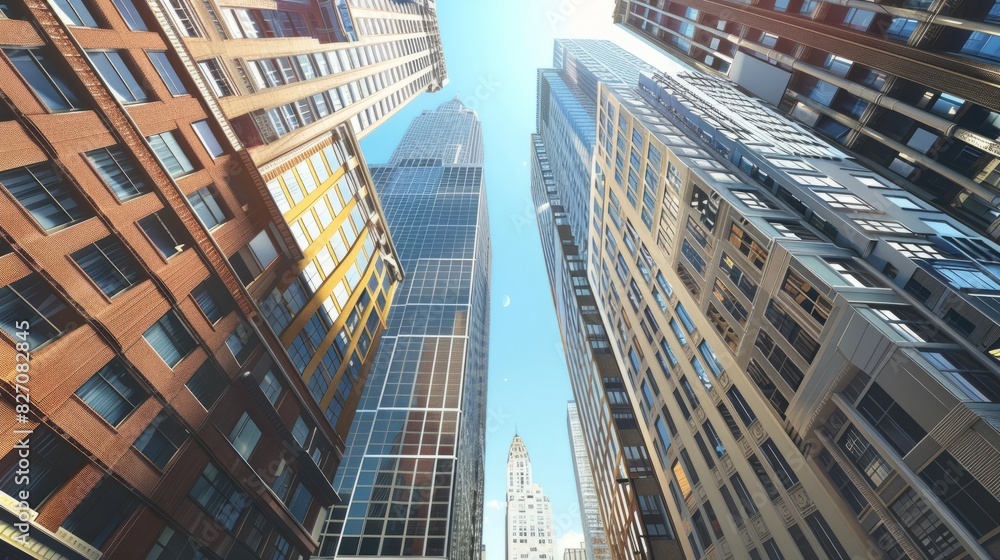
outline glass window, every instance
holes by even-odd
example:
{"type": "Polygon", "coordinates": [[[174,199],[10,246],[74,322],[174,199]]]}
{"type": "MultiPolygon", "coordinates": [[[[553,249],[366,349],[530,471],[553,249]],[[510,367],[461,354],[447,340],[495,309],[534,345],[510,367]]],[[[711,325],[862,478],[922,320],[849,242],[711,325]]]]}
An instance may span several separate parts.
{"type": "Polygon", "coordinates": [[[54,0],[52,3],[55,10],[62,20],[68,25],[73,26],[98,27],[97,23],[86,6],[83,0],[54,0]]]}
{"type": "MultiPolygon", "coordinates": [[[[165,51],[148,51],[147,53],[152,63],[171,94],[175,96],[187,94],[186,88],[165,51]]],[[[130,0],[118,0],[124,2],[126,2],[130,0]]]]}
{"type": "Polygon", "coordinates": [[[244,412],[230,433],[228,438],[237,452],[243,459],[248,461],[251,454],[255,448],[261,436],[261,431],[257,426],[250,418],[248,414],[244,412]]]}
{"type": "Polygon", "coordinates": [[[890,505],[890,509],[894,512],[913,539],[916,546],[930,558],[949,558],[963,548],[954,535],[941,520],[916,493],[912,488],[907,488],[899,498],[890,505]]]}
{"type": "Polygon", "coordinates": [[[299,416],[294,425],[291,432],[293,437],[300,446],[305,447],[307,443],[311,430],[305,419],[301,416],[299,416]]]}
{"type": "Polygon", "coordinates": [[[273,372],[268,371],[260,382],[260,388],[272,405],[275,405],[282,392],[282,386],[273,372]]]}
{"type": "Polygon", "coordinates": [[[131,492],[107,475],[97,485],[79,504],[62,524],[62,528],[96,548],[101,548],[120,525],[134,510],[138,504],[131,492]]]}
{"type": "Polygon", "coordinates": [[[789,464],[788,464],[783,455],[770,438],[761,444],[761,451],[772,468],[785,489],[789,489],[798,483],[798,478],[789,464]]]}
{"type": "Polygon", "coordinates": [[[949,453],[945,450],[920,473],[921,477],[967,529],[978,539],[992,532],[1000,526],[1000,501],[970,473],[949,453]]]}
{"type": "Polygon", "coordinates": [[[290,512],[296,520],[301,523],[305,523],[305,518],[310,506],[312,502],[312,496],[304,484],[299,483],[296,488],[287,504],[290,512]]]}
{"type": "Polygon", "coordinates": [[[196,344],[177,314],[172,309],[146,330],[143,336],[150,345],[164,361],[172,368],[195,348],[196,344]]]}
{"type": "Polygon", "coordinates": [[[748,517],[751,517],[759,511],[754,499],[750,491],[742,479],[739,474],[734,474],[730,477],[730,481],[741,504],[748,517]]]}
{"type": "Polygon", "coordinates": [[[966,353],[959,351],[920,351],[921,355],[970,399],[980,402],[1000,402],[1000,380],[996,375],[966,353]]]}
{"type": "Polygon", "coordinates": [[[35,93],[50,111],[68,111],[81,109],[84,105],[68,81],[68,72],[58,65],[44,52],[40,49],[24,49],[4,48],[4,52],[35,93]]]}
{"type": "Polygon", "coordinates": [[[135,448],[160,469],[164,468],[187,438],[187,434],[184,428],[172,417],[165,411],[161,411],[137,439],[133,444],[135,448]]]}
{"type": "Polygon", "coordinates": [[[846,456],[858,469],[864,476],[869,485],[873,488],[877,488],[892,475],[893,470],[889,465],[854,426],[849,426],[839,440],[838,444],[844,451],[846,456]]]}
{"type": "Polygon", "coordinates": [[[217,59],[210,59],[197,62],[200,70],[215,95],[220,98],[232,95],[234,93],[225,72],[217,59]]]}
{"type": "Polygon", "coordinates": [[[843,193],[817,192],[815,194],[822,200],[826,202],[831,208],[851,211],[866,212],[874,212],[874,208],[862,199],[855,195],[843,193]]]}
{"type": "Polygon", "coordinates": [[[122,292],[141,280],[143,276],[137,262],[117,238],[109,236],[71,254],[76,263],[105,294],[110,297],[122,292]]]}
{"type": "Polygon", "coordinates": [[[744,425],[748,427],[756,418],[756,414],[735,387],[731,387],[727,392],[727,395],[734,408],[744,425]]]}
{"type": "Polygon", "coordinates": [[[820,325],[824,325],[832,312],[832,303],[813,286],[793,270],[789,270],[782,286],[782,290],[808,314],[814,318],[820,325]]]}
{"type": "Polygon", "coordinates": [[[756,456],[752,454],[748,459],[751,468],[754,472],[769,498],[772,500],[777,499],[780,495],[763,465],[756,456]]]}
{"type": "Polygon", "coordinates": [[[862,400],[858,404],[857,408],[871,423],[875,430],[879,432],[901,456],[905,456],[926,434],[922,427],[877,383],[873,383],[862,400]]]}
{"type": "Polygon", "coordinates": [[[175,178],[186,175],[194,171],[194,167],[191,163],[182,147],[177,141],[173,131],[168,131],[161,133],[148,136],[147,139],[154,153],[160,162],[171,176],[175,178]]]}
{"type": "Polygon", "coordinates": [[[212,187],[204,187],[188,195],[188,199],[197,214],[209,230],[225,222],[227,218],[226,214],[219,205],[212,187]]]}
{"type": "Polygon", "coordinates": [[[123,19],[131,30],[136,31],[145,31],[149,29],[132,0],[112,0],[123,19]]]}
{"type": "Polygon", "coordinates": [[[194,484],[189,494],[192,499],[201,505],[201,507],[228,530],[232,530],[242,511],[249,501],[236,484],[213,464],[208,463],[194,484]]]}
{"type": "Polygon", "coordinates": [[[206,150],[212,158],[216,158],[222,155],[225,151],[207,120],[201,120],[192,123],[192,127],[201,141],[206,150]]]}
{"type": "Polygon", "coordinates": [[[10,496],[17,497],[21,491],[29,492],[31,507],[37,511],[61,488],[72,479],[75,475],[87,462],[83,455],[65,440],[42,425],[35,428],[30,437],[30,475],[25,481],[21,463],[24,458],[20,456],[20,448],[13,448],[0,459],[0,490],[10,496]]]}
{"type": "Polygon", "coordinates": [[[206,560],[207,557],[200,551],[195,543],[189,538],[185,534],[175,531],[170,527],[164,527],[156,541],[145,558],[145,560],[206,560]]]}
{"type": "Polygon", "coordinates": [[[219,398],[230,381],[210,362],[206,360],[198,369],[187,382],[186,386],[206,410],[211,408],[219,398]]]}
{"type": "Polygon", "coordinates": [[[215,278],[209,278],[198,285],[191,293],[196,302],[208,319],[210,323],[215,323],[227,314],[230,307],[228,304],[228,293],[221,284],[219,280],[215,278]]]}
{"type": "Polygon", "coordinates": [[[120,201],[124,201],[151,191],[151,184],[145,176],[134,157],[120,145],[116,145],[89,151],[86,155],[105,184],[109,187],[120,201]]]}
{"type": "Polygon", "coordinates": [[[182,251],[183,245],[173,234],[161,215],[166,213],[162,211],[150,215],[138,221],[138,225],[140,226],[156,248],[164,257],[168,258],[182,251]]]}
{"type": "Polygon", "coordinates": [[[125,104],[142,102],[148,100],[148,94],[133,74],[121,54],[117,51],[87,51],[88,55],[101,77],[115,95],[118,100],[125,104]]]}
{"type": "Polygon", "coordinates": [[[7,171],[0,173],[0,182],[6,189],[38,222],[47,231],[85,219],[87,215],[82,204],[82,199],[72,186],[48,163],[40,163],[7,171]]]}
{"type": "Polygon", "coordinates": [[[103,367],[76,391],[76,395],[110,424],[116,427],[143,402],[148,398],[149,394],[119,360],[114,359],[103,367]]]}

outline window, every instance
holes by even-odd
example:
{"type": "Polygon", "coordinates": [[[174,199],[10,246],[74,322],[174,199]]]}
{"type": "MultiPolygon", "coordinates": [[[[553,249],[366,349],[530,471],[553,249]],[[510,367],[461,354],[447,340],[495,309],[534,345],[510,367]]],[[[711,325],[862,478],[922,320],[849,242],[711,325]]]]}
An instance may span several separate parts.
{"type": "Polygon", "coordinates": [[[748,458],[748,462],[769,498],[769,499],[774,500],[780,496],[765,468],[760,462],[756,455],[751,454],[748,458]]]}
{"type": "Polygon", "coordinates": [[[844,260],[826,259],[827,264],[837,272],[850,286],[859,287],[876,287],[881,288],[886,287],[884,283],[879,276],[871,272],[862,265],[852,260],[844,260]]]}
{"type": "Polygon", "coordinates": [[[734,408],[744,425],[748,427],[756,419],[756,415],[749,405],[735,387],[731,387],[727,392],[727,395],[734,408]]]}
{"type": "Polygon", "coordinates": [[[217,201],[216,196],[212,187],[204,187],[188,195],[188,199],[197,214],[208,229],[212,229],[226,221],[227,217],[217,201]]]}
{"type": "Polygon", "coordinates": [[[312,495],[301,481],[296,488],[287,504],[289,511],[293,516],[297,520],[301,523],[305,523],[305,518],[312,501],[312,495]]]}
{"type": "Polygon", "coordinates": [[[80,503],[63,523],[62,528],[96,548],[101,548],[120,525],[136,508],[137,502],[130,491],[106,475],[97,485],[80,503]]]}
{"type": "Polygon", "coordinates": [[[168,131],[161,133],[148,136],[147,139],[154,153],[171,177],[177,178],[188,174],[194,171],[194,168],[183,149],[177,141],[173,131],[168,131]]]}
{"type": "Polygon", "coordinates": [[[132,445],[156,466],[162,469],[166,466],[179,448],[186,440],[187,434],[184,428],[165,411],[161,411],[132,445]]]}
{"type": "MultiPolygon", "coordinates": [[[[187,94],[186,88],[165,51],[148,51],[147,53],[151,61],[170,93],[175,96],[187,94]]],[[[127,2],[130,0],[116,0],[122,2],[127,2]]]]}
{"type": "Polygon", "coordinates": [[[846,456],[858,469],[872,488],[877,488],[892,475],[893,470],[885,460],[872,448],[870,444],[854,426],[849,426],[839,440],[838,444],[844,451],[846,456]]]}
{"type": "Polygon", "coordinates": [[[221,65],[217,59],[208,59],[210,60],[199,61],[198,66],[202,74],[217,97],[224,97],[232,95],[233,92],[225,73],[221,65]]]}
{"type": "Polygon", "coordinates": [[[30,475],[27,481],[23,479],[20,450],[15,447],[0,459],[0,490],[9,496],[17,497],[20,491],[27,491],[30,496],[30,504],[33,509],[40,510],[50,497],[72,479],[75,475],[87,462],[83,455],[67,442],[44,426],[37,426],[30,436],[30,475]]]}
{"type": "Polygon", "coordinates": [[[938,497],[970,532],[978,539],[995,530],[1000,524],[1000,501],[971,474],[949,453],[945,450],[921,472],[920,476],[938,497]]]}
{"type": "Polygon", "coordinates": [[[855,514],[859,514],[870,505],[868,501],[846,473],[825,448],[819,453],[819,462],[826,470],[830,480],[845,500],[851,507],[855,514]]]}
{"type": "Polygon", "coordinates": [[[1000,402],[1000,380],[996,375],[965,352],[957,351],[920,351],[921,355],[947,379],[951,382],[970,399],[980,402],[1000,402]]]}
{"type": "Polygon", "coordinates": [[[832,208],[852,211],[867,212],[875,212],[874,208],[856,195],[843,193],[817,192],[815,194],[832,208]]]}
{"type": "Polygon", "coordinates": [[[148,398],[149,394],[118,359],[114,359],[101,369],[77,390],[75,394],[91,408],[111,425],[117,426],[143,402],[148,398]]]}
{"type": "Polygon", "coordinates": [[[832,311],[832,303],[813,286],[794,271],[790,269],[786,276],[781,289],[808,314],[814,318],[820,325],[824,325],[832,311]]]}
{"type": "Polygon", "coordinates": [[[91,151],[85,154],[103,181],[121,202],[151,191],[151,186],[134,157],[130,154],[120,145],[116,145],[91,151]]]}
{"type": "MultiPolygon", "coordinates": [[[[768,254],[767,250],[761,246],[741,227],[733,222],[729,237],[729,242],[736,248],[757,268],[762,270],[766,261],[768,254]]],[[[726,260],[724,255],[723,260],[726,260]]]]}
{"type": "Polygon", "coordinates": [[[766,198],[761,196],[756,191],[732,190],[731,192],[745,205],[749,208],[759,210],[777,209],[777,206],[775,205],[766,198]]]}
{"type": "Polygon", "coordinates": [[[243,509],[249,501],[243,493],[231,479],[223,473],[212,463],[208,463],[191,489],[189,496],[200,505],[208,513],[228,530],[232,530],[243,509]]]}
{"type": "Polygon", "coordinates": [[[814,551],[808,539],[797,524],[794,524],[788,527],[788,531],[800,554],[800,558],[804,560],[821,560],[814,551]]]}
{"type": "MultiPolygon", "coordinates": [[[[801,327],[793,317],[787,313],[781,305],[772,299],[769,303],[764,316],[793,347],[807,362],[812,362],[819,349],[819,343],[801,327]]],[[[762,332],[760,337],[766,337],[769,342],[764,344],[765,348],[774,345],[767,334],[762,332]]],[[[761,351],[768,355],[763,347],[761,351]]],[[[797,388],[790,380],[790,385],[797,388]]]]}
{"type": "Polygon", "coordinates": [[[115,95],[118,100],[125,104],[138,103],[148,100],[148,94],[133,74],[121,54],[117,51],[88,51],[87,54],[91,60],[100,76],[115,95]]]}
{"type": "Polygon", "coordinates": [[[702,426],[706,436],[709,445],[714,451],[717,457],[721,458],[727,453],[722,442],[720,437],[711,424],[707,419],[702,426]]]}
{"type": "Polygon", "coordinates": [[[199,307],[209,320],[209,322],[214,324],[228,313],[230,309],[228,302],[228,293],[223,287],[218,279],[214,278],[208,278],[197,286],[191,293],[192,296],[199,307]]]}
{"type": "Polygon", "coordinates": [[[145,31],[149,29],[132,0],[112,0],[123,19],[131,30],[136,31],[145,31]]]}
{"type": "Polygon", "coordinates": [[[261,436],[261,431],[254,422],[250,419],[248,414],[244,412],[230,433],[228,438],[237,452],[244,460],[248,461],[261,436]]]}
{"type": "Polygon", "coordinates": [[[257,348],[259,344],[259,340],[255,333],[253,333],[242,321],[238,326],[236,331],[227,337],[226,344],[238,364],[243,364],[257,348]]]}
{"type": "Polygon", "coordinates": [[[145,558],[145,560],[207,560],[206,556],[202,554],[193,541],[184,534],[173,530],[171,527],[164,527],[156,541],[145,558]]]}
{"type": "Polygon", "coordinates": [[[798,483],[798,478],[789,464],[788,464],[783,455],[770,438],[762,443],[761,450],[766,459],[772,468],[785,489],[789,489],[798,483]]]}
{"type": "Polygon", "coordinates": [[[911,230],[897,221],[881,220],[872,220],[858,219],[854,221],[867,232],[886,233],[911,234],[911,230]]]}
{"type": "Polygon", "coordinates": [[[299,415],[291,431],[293,438],[305,449],[311,430],[304,418],[299,415]]]}
{"type": "Polygon", "coordinates": [[[83,0],[54,0],[52,3],[55,10],[60,17],[66,24],[71,26],[98,27],[97,23],[87,8],[83,0]]]}
{"type": "Polygon", "coordinates": [[[748,517],[755,515],[758,511],[754,498],[742,479],[739,474],[733,474],[730,478],[730,482],[748,517]]]}
{"type": "Polygon", "coordinates": [[[143,336],[150,345],[171,369],[195,348],[196,344],[177,314],[172,309],[146,330],[143,336]]]}
{"type": "Polygon", "coordinates": [[[950,256],[936,246],[930,243],[899,242],[893,241],[888,241],[889,246],[897,250],[904,256],[908,258],[915,258],[931,260],[940,259],[946,259],[950,256]]]}
{"type": "Polygon", "coordinates": [[[886,199],[900,208],[906,210],[921,210],[924,208],[911,199],[903,196],[885,195],[886,199]]]}
{"type": "Polygon", "coordinates": [[[106,295],[113,296],[125,290],[139,281],[142,275],[136,261],[117,238],[110,236],[75,252],[71,256],[77,264],[106,295]]]}
{"type": "Polygon", "coordinates": [[[871,423],[875,430],[879,432],[901,456],[905,456],[926,434],[922,427],[877,383],[873,383],[859,404],[857,408],[871,423]]]}
{"type": "Polygon", "coordinates": [[[82,199],[73,187],[48,163],[40,163],[7,171],[0,173],[0,182],[6,189],[32,216],[44,229],[51,230],[77,222],[88,217],[84,209],[82,199]]]}
{"type": "Polygon", "coordinates": [[[216,158],[222,155],[225,151],[207,120],[201,120],[192,123],[192,127],[206,150],[212,158],[216,158]]]}
{"type": "Polygon", "coordinates": [[[273,372],[268,371],[261,381],[259,386],[261,390],[265,395],[271,404],[275,405],[282,391],[282,386],[273,372]]]}
{"type": "Polygon", "coordinates": [[[890,505],[890,509],[894,512],[913,539],[917,547],[930,558],[949,558],[963,548],[953,534],[917,494],[912,488],[907,488],[899,498],[890,505]]]}
{"type": "Polygon", "coordinates": [[[191,9],[184,0],[167,0],[164,4],[167,12],[172,19],[177,28],[184,37],[200,37],[202,34],[190,13],[191,9]]]}
{"type": "Polygon", "coordinates": [[[72,111],[82,108],[83,104],[77,96],[75,89],[66,79],[67,72],[50,59],[41,49],[12,49],[8,48],[3,51],[28,83],[34,92],[50,111],[72,111]]]}
{"type": "Polygon", "coordinates": [[[183,249],[183,245],[173,234],[167,224],[174,224],[175,223],[164,210],[150,215],[138,221],[138,224],[157,249],[164,257],[168,258],[178,253],[183,249]]]}
{"type": "Polygon", "coordinates": [[[186,386],[206,410],[211,408],[219,398],[230,381],[210,362],[206,360],[198,369],[187,382],[186,386]]]}

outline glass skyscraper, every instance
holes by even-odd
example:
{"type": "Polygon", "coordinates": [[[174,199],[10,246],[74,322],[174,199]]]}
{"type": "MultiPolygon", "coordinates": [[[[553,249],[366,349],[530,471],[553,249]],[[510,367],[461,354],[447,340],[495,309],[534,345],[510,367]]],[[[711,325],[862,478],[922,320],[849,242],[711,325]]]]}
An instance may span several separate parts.
{"type": "Polygon", "coordinates": [[[491,251],[483,175],[483,146],[479,117],[456,99],[417,116],[387,165],[370,167],[406,275],[369,380],[364,389],[335,486],[342,499],[325,527],[319,554],[324,557],[413,556],[428,558],[469,559],[479,557],[482,538],[483,472],[491,251]]]}

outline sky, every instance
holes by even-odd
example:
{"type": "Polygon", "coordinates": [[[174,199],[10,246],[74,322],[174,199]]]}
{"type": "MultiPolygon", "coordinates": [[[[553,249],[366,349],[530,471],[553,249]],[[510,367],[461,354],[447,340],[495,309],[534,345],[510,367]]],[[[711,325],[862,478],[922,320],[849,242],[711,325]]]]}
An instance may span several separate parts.
{"type": "Polygon", "coordinates": [[[660,69],[674,67],[672,61],[611,22],[614,0],[437,0],[437,8],[450,84],[437,93],[420,95],[361,141],[368,164],[386,163],[414,116],[458,95],[465,105],[477,111],[484,127],[485,173],[493,254],[491,330],[486,447],[484,533],[487,560],[504,559],[505,475],[507,453],[515,431],[525,440],[532,462],[534,477],[551,500],[557,544],[556,558],[561,560],[563,548],[578,546],[583,539],[568,433],[566,405],[572,395],[530,195],[529,158],[530,134],[536,131],[536,69],[552,67],[553,38],[609,38],[660,69]]]}

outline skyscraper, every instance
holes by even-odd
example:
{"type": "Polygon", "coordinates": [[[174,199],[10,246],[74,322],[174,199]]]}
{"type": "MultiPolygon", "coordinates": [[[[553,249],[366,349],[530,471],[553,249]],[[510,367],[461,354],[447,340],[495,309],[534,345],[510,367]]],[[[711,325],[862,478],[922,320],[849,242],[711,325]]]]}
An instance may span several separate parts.
{"type": "Polygon", "coordinates": [[[573,457],[574,472],[578,493],[583,530],[585,539],[584,544],[585,558],[589,560],[610,560],[611,556],[607,541],[607,537],[601,517],[599,503],[586,447],[585,438],[576,403],[570,402],[567,407],[567,415],[568,429],[573,457]]]}
{"type": "Polygon", "coordinates": [[[742,3],[713,0],[616,0],[615,21],[647,41],[705,72],[726,76],[852,153],[892,181],[993,239],[1000,237],[1000,142],[1000,2],[992,0],[877,2],[865,3],[817,0],[766,0],[742,3]]]}
{"type": "Polygon", "coordinates": [[[657,452],[655,471],[672,494],[670,507],[692,557],[732,554],[750,558],[995,557],[1000,553],[1000,492],[993,463],[1000,455],[1000,437],[989,414],[1000,398],[999,314],[991,302],[1000,292],[1000,247],[864,167],[838,149],[723,80],[696,72],[671,76],[644,74],[632,92],[601,88],[593,206],[603,211],[590,230],[593,246],[588,270],[627,377],[650,406],[646,421],[657,452]],[[652,224],[643,220],[644,199],[654,201],[652,224]],[[643,177],[635,185],[623,177],[643,177]]]}
{"type": "Polygon", "coordinates": [[[519,435],[515,435],[510,446],[506,468],[506,556],[506,560],[553,560],[555,556],[555,539],[551,504],[539,484],[533,481],[531,462],[526,446],[519,435]]]}
{"type": "Polygon", "coordinates": [[[588,554],[588,553],[586,548],[581,547],[579,548],[568,548],[564,550],[563,560],[587,560],[593,557],[588,554]]]}
{"type": "Polygon", "coordinates": [[[652,472],[651,454],[632,405],[635,400],[616,360],[586,272],[587,231],[592,217],[590,194],[591,159],[595,145],[598,83],[602,79],[616,87],[627,87],[627,80],[637,81],[641,70],[650,69],[636,58],[608,41],[555,41],[556,69],[538,71],[538,134],[532,134],[531,171],[531,192],[536,211],[543,251],[575,401],[583,428],[584,442],[610,554],[617,560],[647,558],[682,558],[682,553],[667,512],[665,486],[661,486],[652,472]]]}
{"type": "Polygon", "coordinates": [[[343,558],[358,556],[420,556],[426,558],[471,559],[479,557],[482,538],[483,476],[490,275],[490,241],[483,173],[483,145],[479,118],[456,98],[416,117],[387,165],[372,166],[373,176],[408,279],[402,286],[351,430],[344,461],[335,483],[344,503],[336,507],[323,532],[320,556],[343,558]]]}

